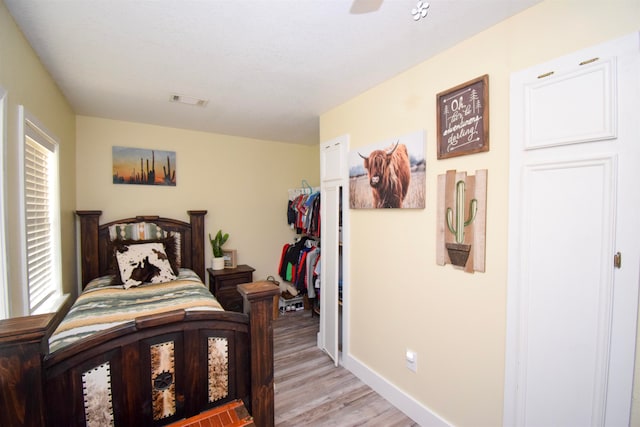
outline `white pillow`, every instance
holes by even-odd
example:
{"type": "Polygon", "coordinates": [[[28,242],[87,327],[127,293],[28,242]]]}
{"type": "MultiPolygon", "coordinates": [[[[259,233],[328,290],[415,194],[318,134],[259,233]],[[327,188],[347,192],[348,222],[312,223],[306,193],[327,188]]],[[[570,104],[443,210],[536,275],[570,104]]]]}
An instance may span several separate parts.
{"type": "Polygon", "coordinates": [[[176,275],[174,274],[162,243],[144,243],[140,244],[122,245],[116,249],[116,257],[121,278],[125,289],[145,283],[161,283],[171,281],[176,279],[176,275]]]}

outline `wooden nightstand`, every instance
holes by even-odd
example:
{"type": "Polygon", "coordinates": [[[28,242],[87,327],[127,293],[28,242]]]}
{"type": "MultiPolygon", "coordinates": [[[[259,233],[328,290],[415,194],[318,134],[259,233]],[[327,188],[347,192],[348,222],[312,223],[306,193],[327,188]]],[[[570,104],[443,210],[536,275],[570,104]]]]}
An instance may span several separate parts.
{"type": "Polygon", "coordinates": [[[212,293],[221,304],[225,310],[239,312],[243,312],[243,298],[237,290],[237,285],[245,283],[253,282],[253,273],[255,269],[247,265],[239,265],[235,268],[226,268],[222,270],[214,270],[210,268],[207,269],[209,281],[209,288],[212,293]]]}

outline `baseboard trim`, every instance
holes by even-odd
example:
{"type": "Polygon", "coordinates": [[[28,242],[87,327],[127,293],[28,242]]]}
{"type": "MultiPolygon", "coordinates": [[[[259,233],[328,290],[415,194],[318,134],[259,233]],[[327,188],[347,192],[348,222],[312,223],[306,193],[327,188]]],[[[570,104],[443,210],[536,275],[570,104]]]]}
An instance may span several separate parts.
{"type": "Polygon", "coordinates": [[[391,383],[357,359],[352,356],[343,354],[342,363],[344,368],[348,370],[405,414],[421,426],[426,427],[451,427],[453,425],[427,407],[423,405],[391,383]]]}

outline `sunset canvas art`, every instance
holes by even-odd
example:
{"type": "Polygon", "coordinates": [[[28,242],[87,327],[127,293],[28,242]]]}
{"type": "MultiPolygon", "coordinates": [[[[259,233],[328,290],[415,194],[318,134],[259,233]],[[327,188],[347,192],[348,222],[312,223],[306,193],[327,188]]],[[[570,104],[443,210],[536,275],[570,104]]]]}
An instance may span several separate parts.
{"type": "Polygon", "coordinates": [[[122,184],[157,185],[172,186],[176,186],[176,153],[173,151],[168,151],[114,146],[112,151],[113,169],[113,184],[122,184]]]}

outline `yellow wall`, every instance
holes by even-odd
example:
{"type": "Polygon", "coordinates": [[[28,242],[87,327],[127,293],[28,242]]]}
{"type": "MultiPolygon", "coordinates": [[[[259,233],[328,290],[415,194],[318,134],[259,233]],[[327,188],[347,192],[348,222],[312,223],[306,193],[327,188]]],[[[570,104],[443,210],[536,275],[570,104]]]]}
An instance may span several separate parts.
{"type": "MultiPolygon", "coordinates": [[[[264,279],[269,275],[277,276],[277,269],[283,244],[293,240],[295,233],[286,226],[287,189],[300,187],[303,178],[316,187],[319,180],[319,160],[318,147],[252,139],[82,116],[77,116],[77,209],[103,210],[101,221],[110,221],[139,214],[159,214],[188,221],[187,209],[208,209],[205,219],[205,232],[214,234],[219,228],[231,235],[224,248],[237,250],[239,263],[248,264],[255,268],[254,279],[264,279]],[[175,151],[177,185],[173,187],[112,184],[112,146],[120,146],[175,151]]],[[[211,249],[207,241],[205,260],[210,268],[211,249]]]]}
{"type": "MultiPolygon", "coordinates": [[[[19,295],[24,285],[19,268],[19,263],[23,238],[20,233],[18,220],[21,210],[19,194],[19,179],[18,160],[20,143],[18,132],[18,108],[21,104],[60,140],[61,228],[62,236],[73,236],[75,232],[74,211],[76,203],[75,192],[76,181],[75,168],[75,115],[66,100],[25,39],[8,12],[3,2],[0,2],[0,85],[8,94],[7,135],[5,151],[6,188],[7,250],[11,316],[21,315],[19,295]]],[[[62,276],[64,292],[74,292],[76,280],[75,239],[62,238],[62,276]]]]}
{"type": "MultiPolygon", "coordinates": [[[[350,355],[441,417],[458,426],[499,426],[502,422],[506,315],[509,141],[509,73],[585,47],[637,31],[640,27],[640,3],[636,0],[585,1],[547,0],[333,109],[321,116],[320,128],[322,142],[349,133],[352,148],[386,140],[422,129],[426,130],[427,158],[427,205],[425,210],[354,210],[350,211],[351,277],[347,282],[350,287],[350,355]],[[467,274],[450,266],[441,267],[435,264],[436,216],[436,177],[450,169],[470,172],[487,168],[488,174],[486,273],[467,274]],[[490,75],[490,152],[436,161],[436,93],[484,74],[490,75]],[[418,373],[413,373],[405,367],[405,351],[408,347],[418,353],[418,373]]],[[[435,8],[421,26],[438,17],[435,8]]],[[[411,39],[410,43],[429,43],[411,39]]]]}

